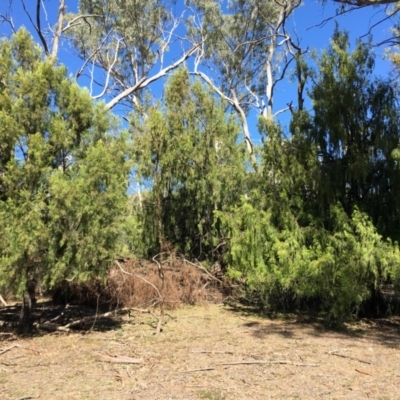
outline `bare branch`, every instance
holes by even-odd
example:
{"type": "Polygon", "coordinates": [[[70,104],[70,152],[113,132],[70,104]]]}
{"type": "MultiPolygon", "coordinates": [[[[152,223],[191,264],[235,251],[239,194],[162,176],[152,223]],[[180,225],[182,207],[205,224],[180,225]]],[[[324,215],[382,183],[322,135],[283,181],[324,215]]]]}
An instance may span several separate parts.
{"type": "Polygon", "coordinates": [[[112,70],[118,59],[119,52],[120,40],[119,41],[118,39],[117,44],[115,51],[114,58],[107,71],[106,80],[103,90],[100,94],[92,97],[94,99],[98,99],[100,98],[106,93],[108,86],[111,73],[112,70]]]}
{"type": "Polygon", "coordinates": [[[142,280],[146,283],[153,287],[159,297],[159,300],[162,300],[162,298],[161,294],[159,290],[154,284],[150,282],[146,279],[140,275],[135,273],[131,273],[125,270],[117,260],[115,260],[115,262],[119,268],[123,273],[127,275],[136,277],[142,280]]]}
{"type": "Polygon", "coordinates": [[[205,73],[196,70],[190,74],[197,75],[209,85],[211,89],[217,93],[222,99],[226,101],[237,111],[240,116],[242,122],[245,140],[248,151],[250,155],[255,167],[256,161],[254,154],[252,142],[250,136],[250,132],[248,126],[247,119],[244,111],[240,105],[238,100],[236,97],[233,99],[225,95],[211,80],[205,73]]]}
{"type": "Polygon", "coordinates": [[[400,11],[400,8],[399,8],[395,10],[390,14],[386,16],[387,17],[381,19],[377,22],[370,26],[368,32],[361,36],[360,39],[361,39],[371,34],[373,29],[380,24],[390,19],[396,14],[400,11]]]}
{"type": "Polygon", "coordinates": [[[398,0],[332,0],[336,3],[344,4],[358,7],[373,6],[390,4],[397,3],[398,0]]]}
{"type": "MultiPolygon", "coordinates": [[[[75,26],[79,25],[80,24],[75,23],[81,19],[92,18],[98,17],[102,17],[102,15],[96,14],[86,14],[84,15],[80,15],[74,18],[70,21],[68,23],[65,27],[62,28],[62,33],[75,26]]],[[[85,21],[86,22],[88,23],[89,22],[85,21]]]]}
{"type": "Polygon", "coordinates": [[[57,27],[56,32],[54,35],[52,53],[52,57],[56,57],[58,52],[59,44],[60,39],[63,31],[63,26],[62,28],[63,23],[65,8],[65,0],[60,0],[58,11],[57,23],[57,27]]]}
{"type": "Polygon", "coordinates": [[[46,55],[49,55],[49,51],[47,43],[43,35],[41,30],[40,19],[40,10],[41,0],[37,0],[36,3],[36,25],[34,22],[31,15],[30,14],[26,7],[25,2],[26,1],[22,0],[21,1],[24,11],[28,17],[32,25],[37,33],[45,51],[46,55]]]}
{"type": "Polygon", "coordinates": [[[325,19],[320,22],[320,23],[313,25],[306,29],[307,30],[309,30],[317,27],[321,28],[323,27],[330,21],[341,15],[344,15],[358,9],[365,7],[366,6],[356,6],[350,8],[339,10],[341,11],[336,12],[336,14],[325,19]]]}
{"type": "Polygon", "coordinates": [[[184,54],[180,59],[166,67],[162,69],[156,74],[149,78],[144,77],[133,86],[125,90],[105,105],[105,109],[108,110],[112,109],[115,106],[122,100],[132,94],[136,91],[145,87],[164,76],[170,71],[176,68],[186,61],[192,54],[196,52],[196,51],[200,45],[196,45],[184,54]]]}
{"type": "Polygon", "coordinates": [[[7,17],[3,15],[0,15],[0,23],[4,23],[5,22],[9,24],[14,35],[16,32],[16,30],[13,21],[11,17],[7,17]]]}
{"type": "Polygon", "coordinates": [[[102,41],[95,51],[86,59],[81,67],[77,72],[75,76],[75,79],[78,79],[81,75],[89,62],[101,51],[101,49],[108,39],[108,38],[112,32],[111,30],[102,41]]]}

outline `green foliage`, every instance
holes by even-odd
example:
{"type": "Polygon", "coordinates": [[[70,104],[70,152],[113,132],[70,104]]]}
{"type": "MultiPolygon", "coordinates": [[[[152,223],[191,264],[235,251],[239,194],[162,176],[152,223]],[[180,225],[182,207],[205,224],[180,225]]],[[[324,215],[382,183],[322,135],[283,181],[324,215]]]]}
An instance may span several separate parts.
{"type": "Polygon", "coordinates": [[[50,287],[64,278],[83,280],[104,273],[118,247],[122,219],[126,211],[126,193],[129,170],[126,135],[116,133],[116,122],[104,112],[103,105],[94,105],[88,93],[67,79],[64,67],[55,66],[51,60],[42,59],[41,54],[26,31],[20,30],[11,39],[0,41],[0,63],[2,71],[2,85],[0,89],[0,234],[0,286],[22,290],[27,279],[40,279],[50,287]]]}
{"type": "Polygon", "coordinates": [[[398,173],[399,114],[397,108],[398,94],[395,86],[390,82],[372,79],[373,57],[366,46],[360,43],[352,54],[348,52],[348,37],[336,30],[331,46],[318,61],[318,74],[314,76],[315,83],[310,92],[314,107],[312,115],[302,109],[294,113],[290,126],[291,136],[284,136],[281,126],[260,117],[259,128],[264,144],[262,156],[262,176],[257,187],[241,205],[219,214],[231,243],[227,259],[230,275],[245,282],[249,290],[261,293],[263,306],[274,308],[288,300],[300,307],[305,304],[316,304],[329,322],[340,322],[356,315],[362,303],[379,293],[381,283],[393,281],[397,285],[399,277],[399,247],[392,240],[398,240],[399,196],[397,191],[398,173]]]}
{"type": "Polygon", "coordinates": [[[233,278],[243,280],[250,290],[262,293],[265,307],[278,307],[282,305],[276,303],[277,295],[280,300],[286,294],[299,304],[309,299],[317,299],[324,316],[332,322],[341,322],[355,315],[363,301],[369,299],[381,283],[385,281],[395,265],[397,274],[400,260],[398,247],[384,241],[365,215],[356,209],[350,219],[339,205],[333,206],[329,216],[334,227],[331,231],[312,226],[302,228],[298,224],[294,215],[284,211],[281,216],[281,226],[278,230],[274,223],[271,211],[259,211],[245,200],[240,207],[236,207],[229,212],[221,213],[220,217],[231,238],[229,257],[229,275],[233,278]]]}
{"type": "Polygon", "coordinates": [[[225,115],[223,106],[197,81],[191,83],[186,69],[180,69],[170,79],[166,87],[165,98],[165,107],[154,107],[144,125],[135,127],[138,131],[134,137],[134,146],[136,153],[136,169],[143,183],[147,183],[149,190],[144,201],[146,222],[145,242],[149,243],[150,252],[160,251],[169,242],[179,251],[192,257],[207,258],[222,239],[222,234],[214,217],[214,211],[235,203],[242,193],[245,175],[245,151],[243,145],[237,143],[239,130],[235,121],[225,115]]]}
{"type": "Polygon", "coordinates": [[[314,102],[314,114],[311,128],[307,134],[311,141],[317,144],[320,164],[318,180],[318,201],[323,209],[328,209],[333,202],[339,201],[349,215],[352,211],[355,205],[368,214],[382,235],[396,240],[400,238],[399,232],[400,212],[399,203],[400,195],[396,182],[400,179],[399,170],[396,166],[395,152],[400,140],[400,115],[398,109],[398,90],[396,82],[374,78],[372,74],[374,61],[367,45],[359,43],[352,53],[348,52],[348,36],[336,30],[331,47],[318,61],[319,73],[309,94],[314,102]]]}

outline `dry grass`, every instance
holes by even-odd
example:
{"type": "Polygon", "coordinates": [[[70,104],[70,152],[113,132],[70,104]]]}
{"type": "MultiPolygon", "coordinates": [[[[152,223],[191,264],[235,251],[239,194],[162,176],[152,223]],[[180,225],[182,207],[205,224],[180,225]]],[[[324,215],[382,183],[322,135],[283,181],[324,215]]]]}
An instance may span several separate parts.
{"type": "Polygon", "coordinates": [[[89,334],[73,333],[55,333],[27,338],[0,335],[0,399],[24,398],[56,399],[138,399],[142,400],[193,399],[327,399],[400,399],[400,319],[364,320],[340,332],[326,330],[318,324],[297,322],[296,317],[270,320],[254,314],[248,309],[232,308],[220,305],[186,306],[169,312],[175,319],[169,319],[160,336],[154,336],[153,319],[147,314],[139,314],[116,321],[116,326],[100,327],[89,334]],[[130,365],[107,363],[98,358],[97,353],[144,359],[143,365],[130,365]],[[14,345],[19,345],[2,354],[1,351],[14,345]],[[234,364],[243,361],[255,363],[234,364]]]}

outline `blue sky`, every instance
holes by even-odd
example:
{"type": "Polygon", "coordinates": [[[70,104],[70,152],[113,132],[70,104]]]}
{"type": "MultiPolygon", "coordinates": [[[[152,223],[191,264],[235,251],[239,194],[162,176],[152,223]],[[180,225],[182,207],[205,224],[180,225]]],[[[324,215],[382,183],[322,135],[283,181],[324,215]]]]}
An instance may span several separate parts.
{"type": "MultiPolygon", "coordinates": [[[[335,26],[335,21],[339,23],[340,28],[349,31],[352,45],[354,45],[357,38],[367,33],[370,27],[380,19],[384,18],[383,8],[375,8],[369,7],[332,19],[322,26],[318,26],[322,21],[335,15],[337,5],[329,0],[325,6],[313,0],[305,0],[304,4],[297,9],[290,23],[295,26],[301,41],[302,47],[314,48],[320,51],[328,46],[335,26]]],[[[281,108],[285,108],[290,101],[295,98],[295,85],[285,81],[277,86],[274,99],[275,105],[275,112],[281,108]]],[[[21,6],[20,0],[13,0],[13,17],[16,28],[24,24],[32,32],[32,27],[21,6]]],[[[376,47],[376,75],[385,76],[390,72],[391,67],[390,63],[382,59],[385,47],[376,47]]],[[[377,43],[390,37],[390,27],[395,22],[389,20],[374,28],[372,32],[373,36],[373,42],[377,43]]],[[[81,62],[72,56],[71,49],[60,51],[59,58],[69,69],[72,74],[79,68],[81,62]]],[[[55,21],[58,4],[57,0],[44,1],[50,21],[55,21]]],[[[77,7],[77,0],[66,0],[69,11],[75,11],[77,7]]],[[[9,27],[4,23],[0,28],[0,34],[9,34],[9,27]]],[[[30,11],[34,12],[34,1],[25,0],[30,11]]],[[[280,118],[282,123],[286,123],[289,117],[288,112],[280,118]]],[[[153,88],[156,93],[161,93],[161,82],[153,88]]],[[[46,25],[45,18],[42,14],[42,26],[46,25]]],[[[82,80],[79,84],[84,85],[86,81],[82,80]]]]}

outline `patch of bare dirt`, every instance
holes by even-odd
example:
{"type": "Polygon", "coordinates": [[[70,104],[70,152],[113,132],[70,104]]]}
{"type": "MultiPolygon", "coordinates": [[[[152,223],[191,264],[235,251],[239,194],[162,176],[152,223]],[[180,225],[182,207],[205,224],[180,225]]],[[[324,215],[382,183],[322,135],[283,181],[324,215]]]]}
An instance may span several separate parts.
{"type": "Polygon", "coordinates": [[[170,312],[170,317],[166,316],[161,335],[155,335],[154,318],[148,314],[136,313],[119,317],[116,326],[84,334],[56,332],[25,338],[17,337],[7,332],[0,334],[0,399],[138,399],[142,400],[171,399],[350,399],[400,399],[400,319],[364,320],[339,332],[326,330],[317,324],[298,322],[295,317],[283,320],[263,318],[245,309],[236,310],[224,305],[209,305],[178,308],[170,312]]]}

